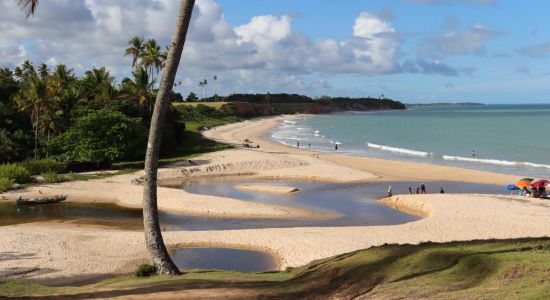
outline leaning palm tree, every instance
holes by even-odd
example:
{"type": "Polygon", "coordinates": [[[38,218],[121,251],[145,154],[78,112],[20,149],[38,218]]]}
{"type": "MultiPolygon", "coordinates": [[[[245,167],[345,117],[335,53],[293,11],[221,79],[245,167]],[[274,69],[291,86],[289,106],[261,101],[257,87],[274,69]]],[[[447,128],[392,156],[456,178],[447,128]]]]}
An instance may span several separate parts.
{"type": "MultiPolygon", "coordinates": [[[[145,178],[143,200],[143,211],[145,238],[147,247],[158,273],[163,274],[177,275],[181,273],[173,262],[164,244],[158,218],[157,197],[157,181],[158,161],[161,139],[162,130],[164,123],[164,119],[170,103],[170,94],[172,90],[185,42],[189,25],[191,18],[195,0],[181,0],[180,7],[172,40],[165,64],[166,67],[162,76],[159,89],[156,98],[149,133],[148,143],[145,164],[145,178]]],[[[39,0],[17,0],[21,3],[32,3],[32,9],[28,15],[33,15],[39,0]]],[[[26,6],[21,5],[24,9],[26,6]]]]}
{"type": "Polygon", "coordinates": [[[143,204],[144,226],[146,243],[152,259],[159,273],[176,275],[181,273],[170,257],[164,244],[159,224],[157,202],[157,181],[158,161],[161,139],[162,129],[164,124],[165,116],[170,104],[170,94],[174,84],[175,78],[185,42],[189,25],[191,18],[195,0],[181,0],[179,12],[176,21],[176,27],[174,31],[170,48],[167,57],[164,71],[163,71],[159,89],[156,97],[149,134],[147,151],[145,162],[145,178],[143,204]]]}
{"type": "Polygon", "coordinates": [[[135,67],[144,50],[144,38],[135,36],[128,42],[130,46],[131,47],[126,48],[124,54],[124,56],[132,56],[132,67],[135,67]]]}

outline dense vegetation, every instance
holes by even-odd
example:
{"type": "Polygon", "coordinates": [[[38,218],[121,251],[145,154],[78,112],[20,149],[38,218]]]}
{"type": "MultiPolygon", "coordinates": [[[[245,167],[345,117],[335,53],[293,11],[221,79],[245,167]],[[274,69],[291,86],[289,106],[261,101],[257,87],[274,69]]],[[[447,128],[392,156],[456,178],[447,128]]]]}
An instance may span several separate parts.
{"type": "Polygon", "coordinates": [[[119,277],[93,284],[76,287],[52,287],[15,281],[0,283],[0,296],[7,296],[54,295],[51,299],[82,299],[92,297],[110,298],[125,295],[146,295],[163,298],[186,298],[263,299],[425,299],[546,299],[550,293],[549,277],[550,263],[550,239],[520,239],[516,240],[457,242],[440,244],[432,243],[417,245],[385,245],[317,261],[301,267],[280,272],[252,273],[242,273],[207,270],[189,270],[182,276],[175,277],[161,276],[144,277],[129,276],[119,277]]]}

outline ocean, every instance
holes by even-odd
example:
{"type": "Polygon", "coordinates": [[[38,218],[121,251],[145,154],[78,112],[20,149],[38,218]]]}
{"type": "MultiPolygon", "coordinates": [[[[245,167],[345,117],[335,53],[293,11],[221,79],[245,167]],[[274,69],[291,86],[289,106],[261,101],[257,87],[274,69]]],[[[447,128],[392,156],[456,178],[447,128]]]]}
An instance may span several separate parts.
{"type": "Polygon", "coordinates": [[[337,143],[339,153],[388,159],[420,162],[482,170],[540,178],[550,178],[550,105],[488,105],[484,106],[422,107],[398,111],[364,112],[350,112],[326,115],[311,115],[285,120],[270,134],[272,139],[285,145],[294,146],[299,142],[301,147],[317,151],[334,152],[337,143]]]}

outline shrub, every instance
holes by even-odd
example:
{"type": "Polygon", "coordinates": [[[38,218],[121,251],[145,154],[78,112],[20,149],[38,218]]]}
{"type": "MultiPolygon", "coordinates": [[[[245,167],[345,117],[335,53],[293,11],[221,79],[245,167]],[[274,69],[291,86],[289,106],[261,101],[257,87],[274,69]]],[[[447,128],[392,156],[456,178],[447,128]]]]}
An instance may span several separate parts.
{"type": "Polygon", "coordinates": [[[30,172],[25,168],[19,165],[11,164],[3,164],[5,165],[0,165],[0,178],[4,178],[8,179],[13,180],[18,183],[24,183],[31,182],[32,180],[30,172]]]}
{"type": "Polygon", "coordinates": [[[6,192],[6,191],[10,190],[12,186],[14,183],[14,181],[10,179],[6,178],[0,177],[0,193],[6,192]]]}
{"type": "Polygon", "coordinates": [[[86,115],[77,119],[72,127],[64,133],[50,139],[48,146],[49,152],[66,160],[75,161],[84,161],[91,162],[112,161],[123,158],[141,157],[145,152],[146,137],[147,130],[142,124],[140,118],[131,118],[119,112],[105,109],[90,112],[86,115]]]}
{"type": "Polygon", "coordinates": [[[65,177],[59,175],[58,173],[50,171],[42,174],[43,177],[45,182],[48,183],[57,183],[62,182],[66,180],[65,177]]]}
{"type": "Polygon", "coordinates": [[[35,175],[49,172],[62,173],[66,172],[66,166],[64,163],[56,161],[52,159],[28,159],[19,164],[24,167],[33,175],[35,175]]]}
{"type": "Polygon", "coordinates": [[[137,277],[149,277],[156,274],[157,272],[157,270],[155,266],[153,265],[147,264],[143,264],[139,266],[136,271],[135,274],[137,277]]]}

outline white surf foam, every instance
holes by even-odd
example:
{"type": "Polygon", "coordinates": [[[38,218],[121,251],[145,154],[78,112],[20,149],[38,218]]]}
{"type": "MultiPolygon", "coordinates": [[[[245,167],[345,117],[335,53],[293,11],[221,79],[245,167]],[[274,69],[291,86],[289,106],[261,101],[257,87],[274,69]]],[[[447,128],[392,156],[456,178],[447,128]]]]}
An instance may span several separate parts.
{"type": "Polygon", "coordinates": [[[497,165],[501,166],[522,167],[541,168],[545,168],[550,169],[550,165],[541,164],[529,162],[522,162],[512,161],[493,159],[489,159],[469,157],[443,155],[443,159],[446,160],[462,161],[478,163],[497,165]]]}
{"type": "Polygon", "coordinates": [[[424,157],[428,157],[432,155],[432,153],[427,152],[408,149],[393,147],[371,143],[367,142],[367,146],[374,149],[391,152],[409,155],[416,156],[424,157]]]}

